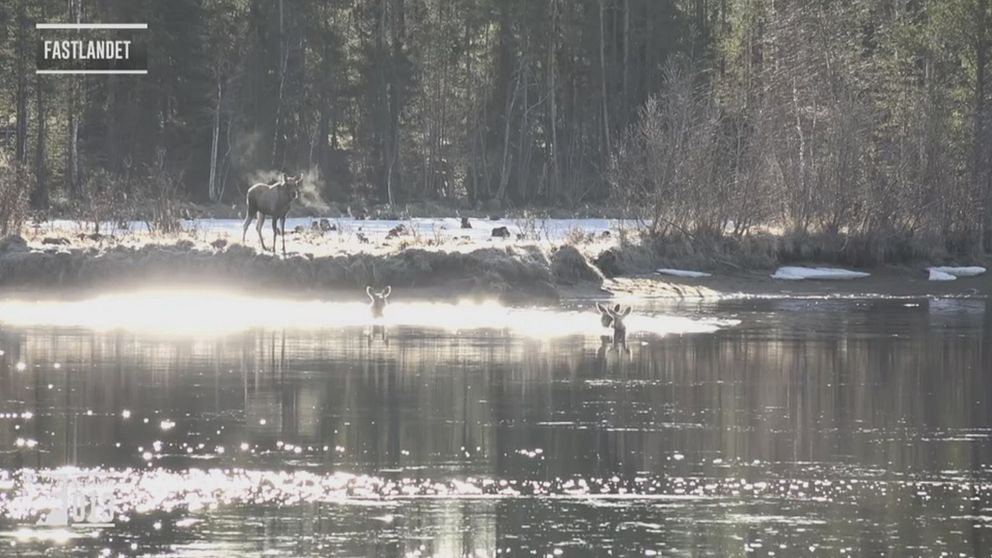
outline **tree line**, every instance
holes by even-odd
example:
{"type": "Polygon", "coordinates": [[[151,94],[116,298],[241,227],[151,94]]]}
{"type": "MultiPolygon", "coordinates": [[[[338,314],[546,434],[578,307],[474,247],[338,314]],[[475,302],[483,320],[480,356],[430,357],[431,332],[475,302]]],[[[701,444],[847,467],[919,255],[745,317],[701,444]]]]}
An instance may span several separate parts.
{"type": "Polygon", "coordinates": [[[13,0],[0,6],[0,94],[0,145],[31,186],[30,202],[39,209],[85,200],[109,182],[126,193],[164,182],[193,201],[232,202],[264,170],[304,171],[326,201],[360,199],[391,204],[433,200],[471,207],[621,205],[645,217],[656,232],[744,235],[758,228],[851,235],[872,243],[923,236],[965,251],[992,247],[992,150],[989,99],[990,0],[169,0],[13,0]],[[45,76],[32,73],[36,21],[146,21],[150,73],[146,76],[45,76]]]}

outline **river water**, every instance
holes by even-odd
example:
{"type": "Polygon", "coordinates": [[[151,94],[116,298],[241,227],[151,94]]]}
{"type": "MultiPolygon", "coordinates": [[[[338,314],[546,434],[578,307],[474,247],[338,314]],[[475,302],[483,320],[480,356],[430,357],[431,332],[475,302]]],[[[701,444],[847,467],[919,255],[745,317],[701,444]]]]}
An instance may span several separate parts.
{"type": "Polygon", "coordinates": [[[142,306],[137,299],[118,299],[115,306],[3,302],[0,312],[0,556],[162,555],[535,556],[839,556],[989,556],[992,552],[992,318],[985,299],[729,299],[702,304],[636,303],[626,352],[602,344],[596,311],[580,301],[552,309],[513,310],[465,305],[391,305],[393,320],[374,333],[357,318],[360,307],[326,302],[302,324],[292,322],[305,303],[291,302],[285,318],[268,320],[250,304],[221,307],[236,318],[224,323],[174,301],[142,306]],[[130,308],[127,320],[110,316],[130,308]]]}

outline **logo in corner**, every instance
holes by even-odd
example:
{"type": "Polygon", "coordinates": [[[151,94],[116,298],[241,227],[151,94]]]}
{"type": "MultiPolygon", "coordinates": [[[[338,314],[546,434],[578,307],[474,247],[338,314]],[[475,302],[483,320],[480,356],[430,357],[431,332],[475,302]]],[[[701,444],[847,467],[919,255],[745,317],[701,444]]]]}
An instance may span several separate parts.
{"type": "Polygon", "coordinates": [[[38,34],[36,53],[36,74],[148,74],[146,37],[148,26],[143,23],[37,23],[35,27],[38,34]]]}

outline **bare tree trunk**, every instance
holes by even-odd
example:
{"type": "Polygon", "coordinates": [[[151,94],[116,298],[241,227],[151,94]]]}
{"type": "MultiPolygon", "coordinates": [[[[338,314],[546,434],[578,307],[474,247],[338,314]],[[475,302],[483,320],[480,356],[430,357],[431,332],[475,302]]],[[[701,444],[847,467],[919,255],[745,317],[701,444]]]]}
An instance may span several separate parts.
{"type": "Polygon", "coordinates": [[[232,118],[228,118],[226,126],[226,143],[227,147],[225,153],[221,159],[220,185],[219,188],[218,199],[223,200],[226,187],[226,181],[229,168],[231,147],[232,145],[231,136],[232,122],[232,118]]]}
{"type": "Polygon", "coordinates": [[[803,127],[799,98],[798,85],[793,79],[793,106],[795,117],[795,128],[797,136],[797,158],[796,177],[798,189],[795,210],[796,226],[799,232],[807,233],[806,214],[807,210],[806,201],[809,186],[807,182],[806,139],[803,127]]]}
{"type": "Polygon", "coordinates": [[[391,29],[391,61],[389,65],[392,70],[387,88],[387,96],[389,107],[388,141],[391,145],[389,151],[387,181],[387,188],[388,202],[391,207],[396,201],[396,190],[401,188],[402,175],[400,165],[400,132],[399,128],[400,110],[402,105],[401,92],[396,71],[396,66],[403,54],[403,39],[405,35],[405,23],[404,0],[394,0],[395,8],[391,29]]]}
{"type": "Polygon", "coordinates": [[[285,32],[284,1],[279,0],[278,4],[279,20],[279,44],[278,81],[277,96],[273,129],[272,160],[272,164],[280,168],[284,165],[283,157],[284,153],[283,145],[282,120],[283,105],[288,59],[288,50],[285,32]]]}
{"type": "Polygon", "coordinates": [[[500,173],[500,183],[495,198],[502,203],[504,199],[511,172],[509,167],[510,155],[510,138],[512,117],[514,108],[519,92],[520,83],[519,70],[514,81],[513,91],[508,96],[507,105],[507,109],[504,115],[504,140],[502,161],[500,173]]]}
{"type": "Polygon", "coordinates": [[[526,162],[525,151],[528,145],[527,136],[529,128],[528,116],[529,110],[528,88],[529,83],[527,62],[525,60],[521,62],[522,87],[520,88],[522,92],[522,106],[517,148],[517,161],[518,175],[516,186],[517,198],[521,200],[526,200],[527,196],[525,190],[528,170],[526,162]]]}
{"type": "MultiPolygon", "coordinates": [[[[68,190],[72,195],[77,196],[83,192],[79,177],[78,152],[78,139],[79,123],[78,112],[80,89],[80,77],[73,77],[70,83],[69,105],[68,110],[69,114],[68,137],[69,144],[67,152],[68,159],[66,173],[68,190]]],[[[82,18],[82,0],[70,0],[70,10],[75,12],[76,23],[80,23],[82,18]]]]}
{"type": "Polygon", "coordinates": [[[16,19],[17,32],[16,39],[16,71],[17,75],[16,94],[16,124],[15,147],[15,158],[18,163],[25,163],[27,155],[26,151],[28,124],[28,97],[25,61],[28,57],[26,30],[28,23],[26,11],[26,0],[19,0],[16,19]]]}
{"type": "Polygon", "coordinates": [[[555,69],[555,38],[557,31],[557,0],[550,0],[550,27],[547,60],[549,111],[549,127],[551,134],[551,140],[549,148],[549,153],[551,160],[551,178],[548,190],[548,197],[550,201],[557,194],[560,184],[560,177],[557,129],[557,113],[555,69]]]}
{"type": "Polygon", "coordinates": [[[623,29],[623,37],[622,90],[622,97],[621,110],[622,117],[621,128],[627,124],[630,120],[629,106],[630,102],[629,91],[629,72],[630,50],[630,11],[629,0],[623,0],[623,10],[624,14],[623,29]]]}
{"type": "Polygon", "coordinates": [[[468,153],[467,170],[469,174],[466,178],[465,187],[468,200],[471,206],[478,201],[479,188],[478,183],[478,164],[477,143],[475,139],[476,134],[475,130],[479,127],[478,110],[476,106],[475,88],[472,81],[472,53],[473,47],[471,30],[469,25],[466,21],[464,31],[464,42],[466,46],[464,53],[465,57],[465,75],[464,80],[467,87],[467,106],[471,112],[471,124],[466,131],[465,141],[471,145],[468,153]]]}
{"type": "Polygon", "coordinates": [[[218,73],[216,87],[216,101],[213,130],[208,191],[209,199],[213,202],[219,201],[219,195],[217,184],[217,165],[219,141],[221,113],[222,93],[221,79],[218,73]]]}
{"type": "Polygon", "coordinates": [[[32,206],[41,209],[47,208],[49,204],[49,194],[47,178],[47,110],[42,80],[42,76],[38,75],[36,83],[37,137],[35,147],[35,159],[34,163],[36,186],[31,198],[32,206]]]}
{"type": "Polygon", "coordinates": [[[77,196],[83,193],[79,179],[78,162],[78,118],[76,114],[76,107],[75,96],[69,101],[69,145],[68,154],[67,185],[69,190],[72,194],[77,196]]]}
{"type": "Polygon", "coordinates": [[[606,69],[605,50],[605,0],[599,0],[599,20],[600,42],[599,46],[601,77],[602,109],[603,127],[603,138],[605,151],[603,155],[605,161],[612,152],[611,141],[610,136],[608,90],[608,78],[606,69]]]}
{"type": "MultiPolygon", "coordinates": [[[[35,80],[37,122],[37,135],[35,147],[35,159],[34,163],[36,184],[31,196],[31,206],[40,209],[47,209],[49,205],[49,191],[47,167],[47,128],[46,81],[44,76],[36,74],[35,80]]],[[[45,2],[40,2],[40,17],[43,22],[46,18],[45,2]]]]}
{"type": "MultiPolygon", "coordinates": [[[[338,192],[332,187],[330,161],[329,157],[327,139],[331,132],[331,117],[329,113],[330,109],[326,108],[326,103],[324,108],[321,109],[315,146],[316,154],[316,162],[319,177],[324,180],[325,188],[325,192],[331,197],[335,196],[338,192]]],[[[336,147],[332,143],[332,148],[336,147]]]]}
{"type": "Polygon", "coordinates": [[[393,182],[394,164],[394,159],[390,156],[388,160],[388,164],[386,181],[387,183],[387,203],[390,208],[395,204],[393,182]]]}
{"type": "Polygon", "coordinates": [[[992,209],[989,205],[991,195],[989,190],[988,163],[984,155],[986,138],[986,74],[989,55],[989,42],[986,27],[988,7],[988,0],[978,0],[976,4],[976,34],[975,41],[976,71],[974,95],[974,108],[973,157],[971,173],[973,191],[982,208],[979,217],[979,248],[983,253],[989,249],[987,237],[992,227],[992,209]]]}

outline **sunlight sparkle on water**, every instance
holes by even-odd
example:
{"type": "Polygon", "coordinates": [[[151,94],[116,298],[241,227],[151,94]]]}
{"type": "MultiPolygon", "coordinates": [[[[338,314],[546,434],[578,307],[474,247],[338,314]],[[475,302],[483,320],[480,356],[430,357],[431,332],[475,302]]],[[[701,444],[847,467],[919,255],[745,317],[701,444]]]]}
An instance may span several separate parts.
{"type": "MultiPolygon", "coordinates": [[[[643,475],[633,478],[568,477],[545,480],[520,480],[483,477],[444,479],[366,475],[340,472],[322,474],[308,471],[271,471],[236,469],[193,469],[182,471],[151,469],[62,468],[13,473],[10,496],[0,501],[0,516],[17,521],[32,521],[58,506],[66,481],[86,493],[112,494],[112,512],[117,517],[161,511],[185,510],[193,512],[221,505],[265,504],[296,505],[322,503],[373,505],[399,500],[426,499],[434,500],[540,498],[571,499],[593,505],[611,505],[610,502],[660,500],[670,501],[754,498],[831,502],[853,505],[867,493],[887,492],[894,497],[925,501],[935,494],[946,492],[985,499],[992,490],[989,482],[941,482],[912,479],[892,480],[873,479],[832,482],[785,477],[771,482],[751,483],[736,477],[717,478],[643,475]]],[[[753,522],[786,524],[800,520],[808,524],[823,520],[743,515],[712,519],[733,524],[753,522]]]]}
{"type": "MultiPolygon", "coordinates": [[[[0,301],[0,321],[11,325],[80,327],[98,330],[120,329],[153,334],[226,334],[255,328],[290,329],[357,327],[373,325],[422,327],[453,331],[484,329],[506,330],[527,337],[545,338],[603,333],[597,313],[536,308],[510,308],[495,302],[462,302],[458,303],[398,302],[389,305],[382,321],[373,322],[366,302],[340,302],[254,297],[219,291],[158,290],[109,295],[76,301],[0,301]]],[[[629,334],[657,334],[708,333],[737,323],[733,320],[701,319],[660,315],[639,315],[635,312],[626,322],[629,334]]]]}

